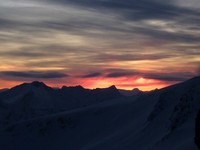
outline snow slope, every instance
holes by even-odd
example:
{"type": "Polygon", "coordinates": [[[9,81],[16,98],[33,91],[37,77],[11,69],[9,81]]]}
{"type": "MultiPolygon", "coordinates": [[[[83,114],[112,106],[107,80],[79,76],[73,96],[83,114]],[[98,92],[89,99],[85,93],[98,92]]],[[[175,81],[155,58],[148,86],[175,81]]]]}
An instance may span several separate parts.
{"type": "Polygon", "coordinates": [[[144,92],[138,89],[139,88],[133,88],[135,89],[129,90],[119,89],[119,92],[124,95],[127,96],[139,95],[147,93],[148,92],[144,92]]]}
{"type": "MultiPolygon", "coordinates": [[[[101,100],[88,105],[71,109],[66,109],[41,115],[37,115],[8,122],[4,117],[4,123],[0,129],[0,147],[4,150],[56,150],[137,150],[198,150],[194,143],[195,129],[194,127],[196,115],[200,107],[200,77],[196,77],[188,81],[146,94],[138,96],[126,97],[118,97],[108,100],[101,100]]],[[[1,112],[6,111],[7,103],[4,101],[13,102],[17,102],[19,98],[11,99],[10,100],[8,95],[6,100],[0,96],[1,103],[0,108],[1,112]]],[[[99,97],[102,95],[109,95],[115,88],[111,86],[111,91],[107,90],[97,96],[99,97]]],[[[14,97],[20,97],[19,90],[17,93],[13,92],[14,97]]],[[[37,91],[35,95],[40,95],[37,91]]],[[[47,108],[52,105],[47,104],[47,108]]],[[[8,121],[11,116],[7,116],[8,121]]],[[[40,89],[41,93],[45,92],[40,89]]],[[[95,92],[99,93],[99,90],[95,92]]],[[[35,98],[30,100],[36,100],[35,98]]]]}
{"type": "Polygon", "coordinates": [[[100,103],[104,101],[111,100],[116,98],[125,97],[119,93],[116,87],[112,86],[108,88],[102,89],[96,89],[92,90],[86,89],[80,86],[72,87],[65,87],[56,90],[52,88],[47,86],[41,82],[34,82],[32,83],[26,83],[22,84],[4,92],[0,93],[0,121],[4,122],[2,124],[1,122],[0,126],[5,123],[11,123],[16,121],[29,119],[34,118],[40,116],[52,114],[60,112],[78,108],[83,107],[94,104],[100,103]]]}
{"type": "Polygon", "coordinates": [[[5,91],[9,89],[6,88],[4,89],[0,89],[0,93],[5,91]]]}

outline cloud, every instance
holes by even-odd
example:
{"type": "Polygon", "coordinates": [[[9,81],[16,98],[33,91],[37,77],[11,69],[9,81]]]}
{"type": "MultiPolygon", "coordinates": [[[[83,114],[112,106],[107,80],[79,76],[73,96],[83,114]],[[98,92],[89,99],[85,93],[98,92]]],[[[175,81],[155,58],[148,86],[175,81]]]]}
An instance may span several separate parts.
{"type": "MultiPolygon", "coordinates": [[[[173,29],[172,28],[164,29],[166,28],[161,29],[154,27],[147,27],[143,26],[145,27],[135,27],[135,32],[139,33],[137,34],[147,35],[153,37],[155,39],[159,39],[159,38],[163,40],[172,42],[174,41],[179,42],[183,42],[190,43],[199,42],[200,36],[195,34],[191,34],[192,32],[192,30],[187,31],[191,33],[187,33],[183,32],[188,29],[186,29],[182,32],[178,31],[181,29],[174,29],[174,32],[173,29]],[[171,30],[173,31],[164,31],[166,30],[171,30]]],[[[178,26],[175,22],[174,25],[174,26],[178,26]]]]}
{"type": "Polygon", "coordinates": [[[11,71],[2,71],[4,72],[0,72],[0,76],[3,77],[7,77],[5,78],[9,77],[24,78],[29,78],[42,79],[46,79],[61,78],[62,78],[70,76],[64,73],[57,72],[51,71],[46,72],[32,71],[25,72],[11,71]]]}
{"type": "MultiPolygon", "coordinates": [[[[21,44],[23,39],[24,43],[28,42],[35,42],[39,36],[43,42],[51,37],[54,42],[53,34],[56,41],[56,35],[66,34],[67,35],[80,35],[88,49],[93,49],[92,45],[97,44],[97,47],[101,47],[106,50],[110,49],[110,47],[115,48],[115,45],[122,47],[126,47],[127,43],[129,43],[130,47],[134,47],[137,41],[142,41],[148,38],[153,38],[148,40],[153,40],[157,39],[175,43],[180,42],[185,42],[190,43],[199,42],[200,36],[195,31],[200,31],[200,24],[199,19],[200,11],[187,8],[180,7],[167,2],[160,2],[157,0],[145,0],[141,1],[135,0],[126,0],[122,1],[118,0],[108,0],[104,1],[100,0],[88,0],[84,1],[80,0],[45,0],[37,2],[39,7],[29,7],[27,8],[23,6],[19,11],[19,7],[7,8],[2,7],[0,10],[0,22],[0,30],[8,32],[7,39],[5,35],[1,35],[0,39],[8,42],[9,41],[18,40],[21,44]],[[158,21],[157,26],[148,24],[148,21],[158,21]],[[173,33],[169,30],[173,30],[173,33]]],[[[32,0],[23,3],[36,3],[32,0]]],[[[84,45],[80,45],[77,49],[78,49],[84,45]]],[[[14,0],[12,4],[16,3],[14,0]]]]}
{"type": "Polygon", "coordinates": [[[193,73],[189,72],[170,72],[172,73],[167,72],[165,73],[153,73],[143,74],[143,77],[150,79],[160,80],[163,81],[167,81],[171,82],[175,81],[177,82],[178,80],[178,82],[187,80],[188,79],[194,77],[192,76],[196,76],[193,73]]]}
{"type": "Polygon", "coordinates": [[[111,78],[125,77],[134,76],[139,74],[136,74],[132,72],[128,72],[124,71],[125,72],[113,72],[106,75],[106,77],[111,78]]]}
{"type": "Polygon", "coordinates": [[[196,14],[196,11],[191,9],[180,7],[177,5],[173,5],[172,0],[170,3],[166,2],[161,2],[157,0],[144,0],[140,1],[136,0],[123,0],[125,1],[117,0],[108,0],[104,1],[100,0],[88,0],[84,1],[80,0],[56,0],[58,1],[50,0],[45,0],[47,1],[56,4],[65,5],[69,5],[69,4],[78,6],[83,7],[87,7],[88,9],[92,8],[92,10],[96,9],[97,10],[101,10],[114,11],[122,14],[126,17],[136,20],[151,18],[150,19],[155,18],[159,19],[162,18],[167,19],[165,18],[171,19],[175,18],[173,17],[181,16],[185,14],[196,14]]]}
{"type": "Polygon", "coordinates": [[[158,60],[167,58],[174,57],[173,55],[169,54],[162,53],[148,54],[137,53],[133,54],[101,54],[94,56],[94,59],[100,61],[133,61],[148,60],[158,60]]]}
{"type": "Polygon", "coordinates": [[[5,56],[13,58],[20,58],[18,57],[22,58],[20,57],[27,58],[36,58],[43,57],[48,55],[50,54],[45,54],[44,52],[38,51],[36,52],[32,51],[28,51],[26,50],[31,48],[29,48],[25,49],[12,51],[1,51],[0,53],[1,57],[0,55],[1,58],[2,56],[5,57],[5,56]]]}
{"type": "Polygon", "coordinates": [[[132,70],[115,69],[111,69],[106,71],[109,72],[105,77],[110,78],[131,77],[137,77],[135,78],[142,77],[148,79],[152,79],[157,80],[169,82],[177,82],[184,81],[195,76],[195,74],[191,72],[183,72],[185,71],[179,72],[171,72],[167,71],[159,72],[154,72],[156,73],[144,71],[132,70]]]}
{"type": "Polygon", "coordinates": [[[200,67],[198,67],[196,71],[197,75],[200,76],[200,67]]]}
{"type": "Polygon", "coordinates": [[[99,77],[103,74],[99,72],[95,72],[95,73],[88,74],[80,76],[82,78],[90,78],[99,77]]]}
{"type": "Polygon", "coordinates": [[[67,54],[71,53],[75,51],[79,51],[79,49],[77,48],[61,45],[53,45],[48,44],[50,45],[46,45],[40,46],[42,45],[36,46],[27,46],[21,47],[17,49],[13,49],[8,51],[9,50],[0,51],[0,57],[5,57],[5,56],[13,58],[13,57],[18,58],[22,58],[20,57],[27,58],[36,58],[53,57],[59,57],[64,55],[67,54]]]}
{"type": "Polygon", "coordinates": [[[125,33],[130,34],[138,33],[143,35],[154,36],[154,37],[172,41],[175,39],[184,40],[191,39],[190,41],[199,39],[199,37],[181,32],[170,33],[164,30],[160,30],[160,28],[156,28],[152,26],[145,25],[144,20],[160,20],[167,23],[169,21],[174,23],[168,26],[174,29],[180,25],[180,28],[185,27],[189,28],[192,27],[194,31],[196,27],[199,30],[199,22],[198,18],[200,14],[200,12],[195,9],[184,8],[177,6],[164,2],[160,2],[153,0],[145,0],[141,1],[135,0],[126,0],[122,1],[118,0],[108,0],[104,1],[100,0],[86,0],[88,1],[76,0],[73,1],[69,0],[60,0],[56,1],[52,0],[46,0],[41,4],[42,8],[30,8],[30,10],[24,9],[24,20],[21,20],[22,16],[18,16],[16,12],[17,19],[14,19],[8,15],[11,11],[5,10],[8,14],[5,13],[8,19],[2,17],[1,20],[0,27],[16,28],[25,29],[23,26],[28,27],[32,30],[37,31],[37,29],[47,30],[60,30],[76,34],[80,34],[88,36],[92,36],[89,30],[109,31],[109,33],[113,32],[117,33],[121,32],[125,33]],[[65,15],[61,15],[56,11],[51,9],[52,5],[56,8],[61,9],[65,15]],[[72,12],[74,17],[69,16],[71,13],[63,9],[64,6],[72,12]],[[130,26],[127,24],[122,24],[119,19],[123,22],[129,22],[134,26],[130,26]],[[37,12],[41,12],[40,18],[36,18],[37,12]],[[26,19],[29,17],[25,15],[27,14],[33,17],[32,20],[26,19]],[[101,13],[105,11],[107,12],[107,16],[105,16],[101,13]],[[84,7],[86,11],[84,11],[79,7],[84,7]],[[60,8],[56,5],[54,4],[60,4],[60,8]],[[93,20],[97,17],[96,21],[93,20]],[[47,19],[47,13],[49,14],[47,19]]]}
{"type": "Polygon", "coordinates": [[[164,1],[156,0],[57,0],[17,0],[8,0],[10,1],[0,0],[0,54],[1,64],[0,69],[5,69],[11,70],[16,67],[22,70],[25,68],[31,68],[36,71],[30,72],[17,72],[13,71],[9,72],[1,72],[1,76],[8,76],[14,78],[63,78],[68,76],[61,72],[41,72],[36,70],[44,68],[50,70],[59,69],[68,70],[74,77],[83,74],[80,78],[104,77],[111,78],[127,77],[142,76],[147,78],[171,82],[176,81],[182,81],[194,75],[195,74],[184,72],[189,72],[199,64],[200,22],[199,18],[200,14],[199,10],[192,7],[183,7],[175,3],[177,0],[164,1]],[[170,71],[177,68],[184,68],[179,73],[170,71]],[[103,70],[112,67],[120,68],[113,70],[103,70]],[[134,70],[124,70],[127,68],[134,68],[134,70]],[[84,74],[84,72],[91,72],[91,74],[84,74]],[[140,70],[150,70],[149,72],[140,70]]]}

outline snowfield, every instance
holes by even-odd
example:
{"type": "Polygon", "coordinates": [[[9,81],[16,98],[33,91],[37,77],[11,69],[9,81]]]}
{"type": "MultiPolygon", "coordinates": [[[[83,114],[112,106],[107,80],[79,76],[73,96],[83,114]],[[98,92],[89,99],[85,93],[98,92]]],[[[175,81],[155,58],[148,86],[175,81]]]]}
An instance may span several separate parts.
{"type": "Polygon", "coordinates": [[[18,86],[0,93],[0,149],[5,150],[96,150],[198,150],[194,142],[195,132],[195,119],[200,106],[200,77],[196,77],[188,81],[148,93],[144,93],[126,97],[120,94],[114,86],[104,89],[89,90],[81,87],[65,87],[55,90],[39,82],[35,82],[18,86]]]}

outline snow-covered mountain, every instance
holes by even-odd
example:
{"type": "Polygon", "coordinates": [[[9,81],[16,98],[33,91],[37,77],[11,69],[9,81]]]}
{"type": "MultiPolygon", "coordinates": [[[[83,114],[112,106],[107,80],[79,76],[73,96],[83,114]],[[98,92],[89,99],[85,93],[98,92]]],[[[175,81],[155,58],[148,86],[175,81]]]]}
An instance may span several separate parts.
{"type": "Polygon", "coordinates": [[[5,91],[9,89],[6,88],[4,89],[0,89],[0,93],[5,91]]]}
{"type": "Polygon", "coordinates": [[[120,93],[126,96],[130,96],[137,95],[145,94],[147,92],[144,92],[137,88],[135,88],[131,90],[118,89],[120,93]]]}
{"type": "Polygon", "coordinates": [[[188,81],[138,96],[122,97],[114,86],[107,89],[88,90],[81,87],[72,88],[66,87],[56,90],[46,86],[42,83],[35,82],[31,84],[24,84],[9,90],[0,94],[0,112],[1,116],[0,141],[0,148],[4,150],[59,150],[197,150],[194,140],[195,134],[195,119],[200,108],[200,77],[196,77],[188,81]],[[68,102],[64,101],[66,97],[70,97],[68,102]],[[18,117],[21,110],[21,118],[18,117]]]}
{"type": "Polygon", "coordinates": [[[195,121],[195,142],[199,149],[200,149],[200,109],[199,111],[195,121]]]}
{"type": "Polygon", "coordinates": [[[0,110],[3,114],[0,114],[0,119],[3,123],[0,124],[0,128],[5,121],[11,123],[15,121],[30,119],[40,116],[47,115],[79,108],[81,107],[85,107],[89,105],[101,103],[101,102],[118,98],[125,97],[119,93],[115,86],[112,86],[108,88],[100,89],[96,89],[92,90],[86,89],[80,86],[72,87],[65,87],[65,86],[60,89],[54,89],[45,85],[44,83],[35,81],[36,82],[22,84],[4,92],[0,93],[0,110]]]}

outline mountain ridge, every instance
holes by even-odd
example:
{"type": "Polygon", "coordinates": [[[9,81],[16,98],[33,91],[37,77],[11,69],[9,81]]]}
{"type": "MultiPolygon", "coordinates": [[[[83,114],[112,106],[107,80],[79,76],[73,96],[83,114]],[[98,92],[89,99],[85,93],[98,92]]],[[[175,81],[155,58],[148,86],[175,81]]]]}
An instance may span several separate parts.
{"type": "MultiPolygon", "coordinates": [[[[111,149],[120,150],[125,149],[130,150],[134,149],[149,150],[197,150],[194,140],[195,134],[195,119],[200,108],[200,77],[196,77],[181,83],[148,93],[136,96],[123,97],[118,97],[111,100],[109,96],[108,100],[94,102],[89,105],[83,105],[80,107],[75,107],[69,110],[63,109],[59,111],[50,110],[49,112],[42,115],[36,115],[39,117],[29,117],[22,120],[14,119],[10,125],[7,121],[12,118],[13,113],[5,115],[6,108],[0,107],[0,117],[5,116],[4,121],[5,121],[0,130],[0,146],[5,150],[15,150],[17,147],[22,149],[39,150],[47,149],[52,150],[56,149],[63,150],[69,149],[70,150],[76,149],[87,150],[100,150],[104,149],[107,150],[111,149]]],[[[109,92],[100,90],[93,92],[99,94],[95,95],[99,98],[105,93],[106,97],[109,92]]],[[[26,96],[25,101],[32,99],[31,98],[31,93],[26,96]]],[[[109,90],[115,91],[114,86],[109,90]]],[[[82,89],[80,86],[76,89],[82,89]]],[[[37,113],[41,113],[39,109],[37,113]]]]}

